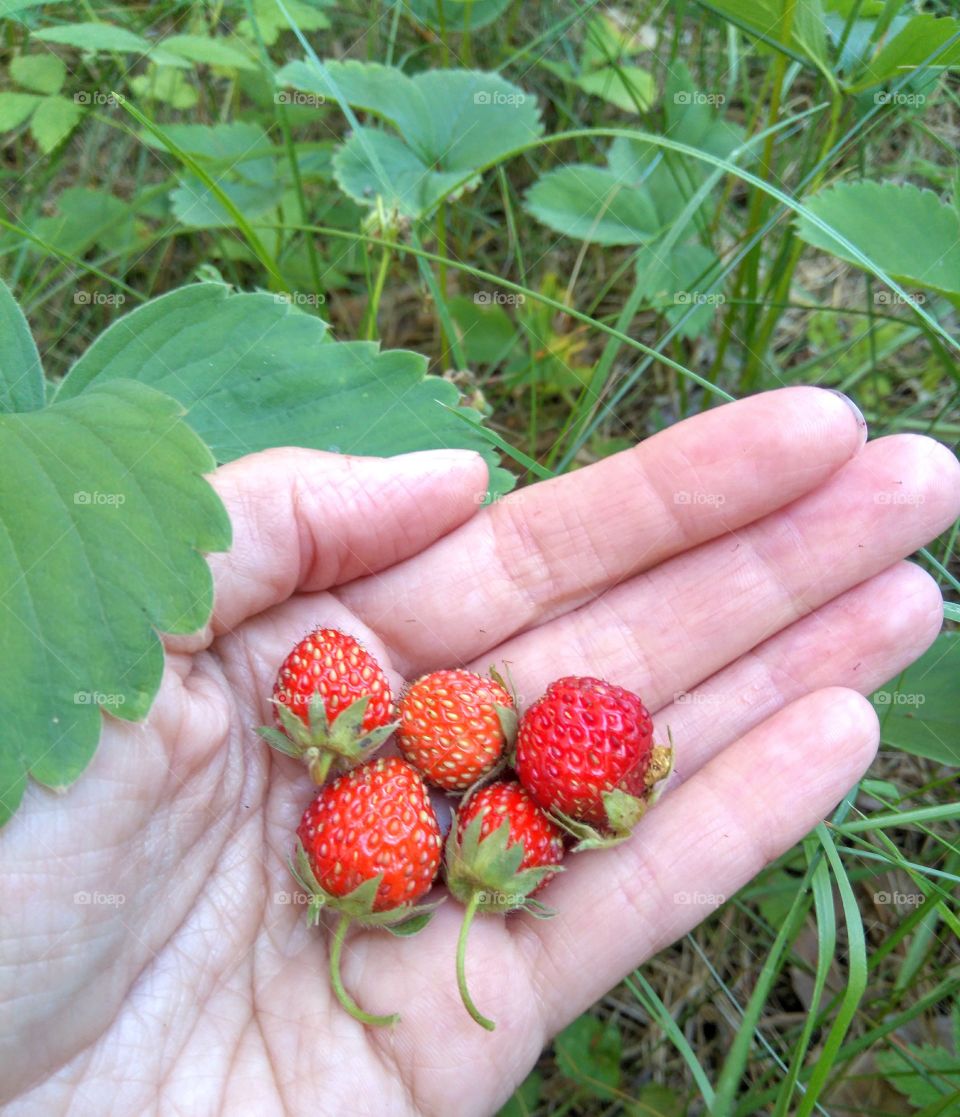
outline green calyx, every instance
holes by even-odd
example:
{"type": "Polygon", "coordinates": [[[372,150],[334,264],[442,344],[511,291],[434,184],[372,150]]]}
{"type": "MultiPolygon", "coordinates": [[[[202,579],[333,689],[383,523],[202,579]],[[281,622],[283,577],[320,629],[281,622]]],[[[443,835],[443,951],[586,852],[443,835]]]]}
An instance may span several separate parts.
{"type": "Polygon", "coordinates": [[[463,903],[468,903],[476,896],[478,912],[501,914],[523,908],[539,915],[545,910],[538,902],[529,900],[530,894],[548,877],[560,870],[560,866],[546,866],[519,870],[525,848],[519,841],[509,845],[510,823],[506,820],[485,838],[480,837],[483,819],[479,814],[467,827],[461,842],[457,833],[456,817],[452,822],[445,846],[446,880],[450,893],[463,903]]]}
{"type": "Polygon", "coordinates": [[[550,816],[563,830],[577,841],[572,852],[614,847],[629,838],[635,826],[658,797],[664,781],[672,769],[673,759],[672,740],[670,746],[653,746],[645,776],[646,789],[641,796],[634,796],[617,788],[603,793],[602,797],[607,825],[601,829],[558,811],[550,811],[550,816]]]}
{"type": "Polygon", "coordinates": [[[269,726],[260,727],[257,732],[271,747],[284,754],[305,763],[315,783],[322,785],[331,771],[345,771],[367,761],[397,728],[398,722],[393,722],[364,733],[361,727],[370,699],[369,695],[361,697],[341,711],[331,723],[322,696],[316,692],[311,698],[308,708],[308,722],[304,722],[283,703],[274,702],[284,730],[269,726]]]}
{"type": "Polygon", "coordinates": [[[458,836],[457,818],[453,818],[445,849],[446,880],[450,893],[467,905],[458,940],[456,960],[457,983],[463,1003],[473,1020],[491,1032],[496,1024],[481,1013],[471,997],[466,978],[466,945],[472,921],[477,913],[502,914],[521,909],[539,918],[547,918],[554,914],[548,907],[530,898],[531,894],[546,878],[561,870],[561,866],[548,866],[519,870],[525,849],[520,841],[509,845],[510,823],[507,819],[484,839],[480,837],[483,818],[479,815],[468,824],[461,841],[458,836]]]}
{"type": "Polygon", "coordinates": [[[417,933],[427,925],[434,911],[443,901],[421,905],[406,904],[388,911],[375,912],[374,905],[383,874],[367,880],[345,896],[335,897],[321,887],[315,876],[302,843],[298,842],[290,871],[297,882],[310,896],[308,907],[308,923],[316,926],[324,909],[335,911],[340,917],[331,943],[329,961],[331,985],[340,1004],[353,1018],[368,1026],[389,1026],[399,1021],[399,1014],[377,1015],[368,1013],[360,1007],[344,987],[340,967],[343,944],[349,927],[354,923],[367,928],[382,928],[397,936],[406,937],[417,933]]]}

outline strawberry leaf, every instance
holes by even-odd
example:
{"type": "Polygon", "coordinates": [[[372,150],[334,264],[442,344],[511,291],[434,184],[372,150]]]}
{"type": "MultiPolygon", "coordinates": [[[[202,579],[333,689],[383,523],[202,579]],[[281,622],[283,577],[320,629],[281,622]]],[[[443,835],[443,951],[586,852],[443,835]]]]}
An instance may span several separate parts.
{"type": "Polygon", "coordinates": [[[101,708],[127,721],[144,718],[160,685],[164,655],[157,632],[190,633],[206,624],[212,605],[212,578],[202,552],[224,550],[229,544],[230,524],[221,502],[202,475],[214,467],[213,457],[183,420],[175,400],[141,384],[116,380],[42,410],[0,415],[0,582],[4,587],[4,619],[0,627],[0,725],[0,823],[16,809],[28,773],[48,787],[63,788],[82,772],[94,752],[101,728],[101,708]]]}
{"type": "MultiPolygon", "coordinates": [[[[832,186],[804,201],[805,207],[872,260],[879,269],[900,283],[918,286],[945,294],[957,303],[960,294],[960,215],[955,208],[942,203],[936,194],[909,184],[902,185],[862,181],[832,186]]],[[[797,222],[797,234],[808,243],[861,267],[861,263],[831,235],[800,216],[797,222]]]]}
{"type": "Polygon", "coordinates": [[[497,458],[481,432],[457,419],[458,389],[447,380],[426,376],[427,358],[402,349],[382,352],[374,342],[330,342],[324,321],[297,308],[281,295],[235,293],[221,283],[200,283],[183,287],[143,305],[113,322],[78,360],[60,386],[57,400],[73,398],[93,385],[124,377],[137,379],[170,394],[184,405],[187,421],[222,462],[270,447],[294,445],[350,454],[391,455],[419,449],[463,447],[479,451],[491,465],[490,490],[495,494],[510,490],[512,475],[496,466],[497,458]]]}
{"type": "Polygon", "coordinates": [[[334,158],[335,173],[342,189],[363,205],[374,206],[378,197],[408,216],[423,216],[456,185],[543,133],[535,98],[497,74],[463,70],[428,70],[410,77],[397,68],[373,63],[327,61],[322,66],[298,61],[287,64],[277,75],[278,82],[364,111],[389,123],[400,136],[381,133],[369,127],[358,129],[334,158]]]}
{"type": "Polygon", "coordinates": [[[31,411],[42,407],[44,402],[44,383],[40,358],[26,319],[6,285],[0,279],[0,412],[18,412],[31,411]]]}

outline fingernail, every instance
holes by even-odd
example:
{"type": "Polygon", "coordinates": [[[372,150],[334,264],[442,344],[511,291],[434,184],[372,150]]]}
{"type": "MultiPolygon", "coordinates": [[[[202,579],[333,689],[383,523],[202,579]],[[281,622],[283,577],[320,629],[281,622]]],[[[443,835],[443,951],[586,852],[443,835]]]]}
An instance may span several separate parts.
{"type": "Polygon", "coordinates": [[[860,409],[853,399],[837,389],[831,388],[825,389],[840,398],[850,409],[856,418],[860,441],[861,446],[866,443],[868,436],[868,428],[866,420],[860,409]]]}
{"type": "Polygon", "coordinates": [[[456,448],[440,448],[428,450],[414,451],[399,456],[393,460],[401,459],[413,466],[427,470],[441,467],[458,468],[473,464],[482,458],[479,453],[472,450],[456,448]]]}

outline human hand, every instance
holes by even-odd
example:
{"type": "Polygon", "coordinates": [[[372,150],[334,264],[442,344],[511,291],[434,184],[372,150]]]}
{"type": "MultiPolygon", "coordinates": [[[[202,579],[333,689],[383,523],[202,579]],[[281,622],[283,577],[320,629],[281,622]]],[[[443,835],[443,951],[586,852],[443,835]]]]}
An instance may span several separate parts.
{"type": "Polygon", "coordinates": [[[862,774],[877,748],[877,723],[865,695],[902,669],[932,642],[942,617],[939,589],[918,567],[898,561],[943,530],[960,511],[960,470],[948,450],[921,437],[897,436],[863,446],[854,413],[834,394],[800,387],[773,392],[707,412],[599,464],[478,509],[486,472],[475,454],[359,460],[290,448],[235,461],[212,477],[234,520],[235,544],[228,556],[212,556],[217,605],[206,633],[168,640],[164,684],[146,723],[130,725],[109,717],[91,768],[63,797],[33,785],[0,838],[0,1060],[7,1114],[253,1113],[488,1114],[528,1072],[546,1040],[636,965],[686,932],[716,905],[690,898],[728,896],[811,829],[862,774]],[[423,933],[410,940],[354,931],[344,956],[344,983],[368,1011],[403,1013],[394,1029],[366,1029],[343,1012],[327,985],[326,936],[306,925],[286,868],[295,826],[312,793],[301,766],[266,749],[253,728],[267,720],[275,669],[296,639],[317,623],[357,635],[390,671],[394,684],[440,666],[507,663],[527,705],[560,674],[597,674],[639,692],[676,745],[676,770],[664,798],[621,847],[573,858],[543,896],[560,913],[552,920],[480,918],[472,930],[468,966],[473,997],[499,1024],[491,1035],[467,1017],[453,978],[459,908],[448,901],[423,933]]]}

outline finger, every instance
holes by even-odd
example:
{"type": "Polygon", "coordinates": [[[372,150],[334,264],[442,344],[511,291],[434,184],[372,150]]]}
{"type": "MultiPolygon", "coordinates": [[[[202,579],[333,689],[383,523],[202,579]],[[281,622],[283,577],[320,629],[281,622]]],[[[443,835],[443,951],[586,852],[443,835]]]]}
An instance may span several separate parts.
{"type": "Polygon", "coordinates": [[[507,661],[525,698],[531,702],[552,678],[589,671],[640,692],[655,711],[679,692],[688,690],[829,600],[916,550],[952,523],[960,510],[960,467],[951,453],[934,440],[908,435],[874,441],[816,491],[744,529],[669,560],[651,572],[615,588],[588,605],[541,628],[524,633],[475,662],[487,668],[491,658],[507,661]]]}
{"type": "Polygon", "coordinates": [[[849,688],[867,696],[916,660],[934,641],[943,623],[943,599],[937,583],[916,565],[904,561],[861,584],[781,632],[689,691],[680,693],[656,714],[657,736],[665,739],[668,726],[675,745],[677,760],[672,784],[690,778],[696,771],[734,741],[790,703],[828,685],[849,688]]]}
{"type": "Polygon", "coordinates": [[[551,882],[543,898],[561,914],[541,924],[524,918],[513,924],[535,971],[548,1035],[557,1031],[646,959],[687,932],[823,819],[868,767],[877,749],[878,727],[875,711],[863,697],[849,690],[829,689],[811,694],[776,714],[706,765],[694,778],[667,795],[641,822],[630,841],[612,850],[571,856],[569,870],[551,882]]]}
{"type": "Polygon", "coordinates": [[[383,569],[414,554],[471,517],[478,508],[477,497],[486,487],[486,465],[477,453],[459,450],[422,451],[389,458],[356,457],[296,448],[282,448],[244,457],[217,470],[211,479],[232,517],[234,541],[230,552],[209,556],[215,584],[215,604],[210,630],[215,635],[229,630],[245,619],[287,599],[293,592],[318,590],[383,569]]]}
{"type": "Polygon", "coordinates": [[[578,472],[519,491],[485,510],[469,526],[430,549],[414,563],[402,564],[379,579],[355,583],[342,591],[342,598],[384,637],[411,674],[439,663],[461,662],[517,632],[585,602],[601,590],[690,547],[743,526],[816,487],[858,452],[866,433],[853,410],[838,395],[816,388],[790,388],[758,395],[691,418],[631,449],[578,472]]]}

